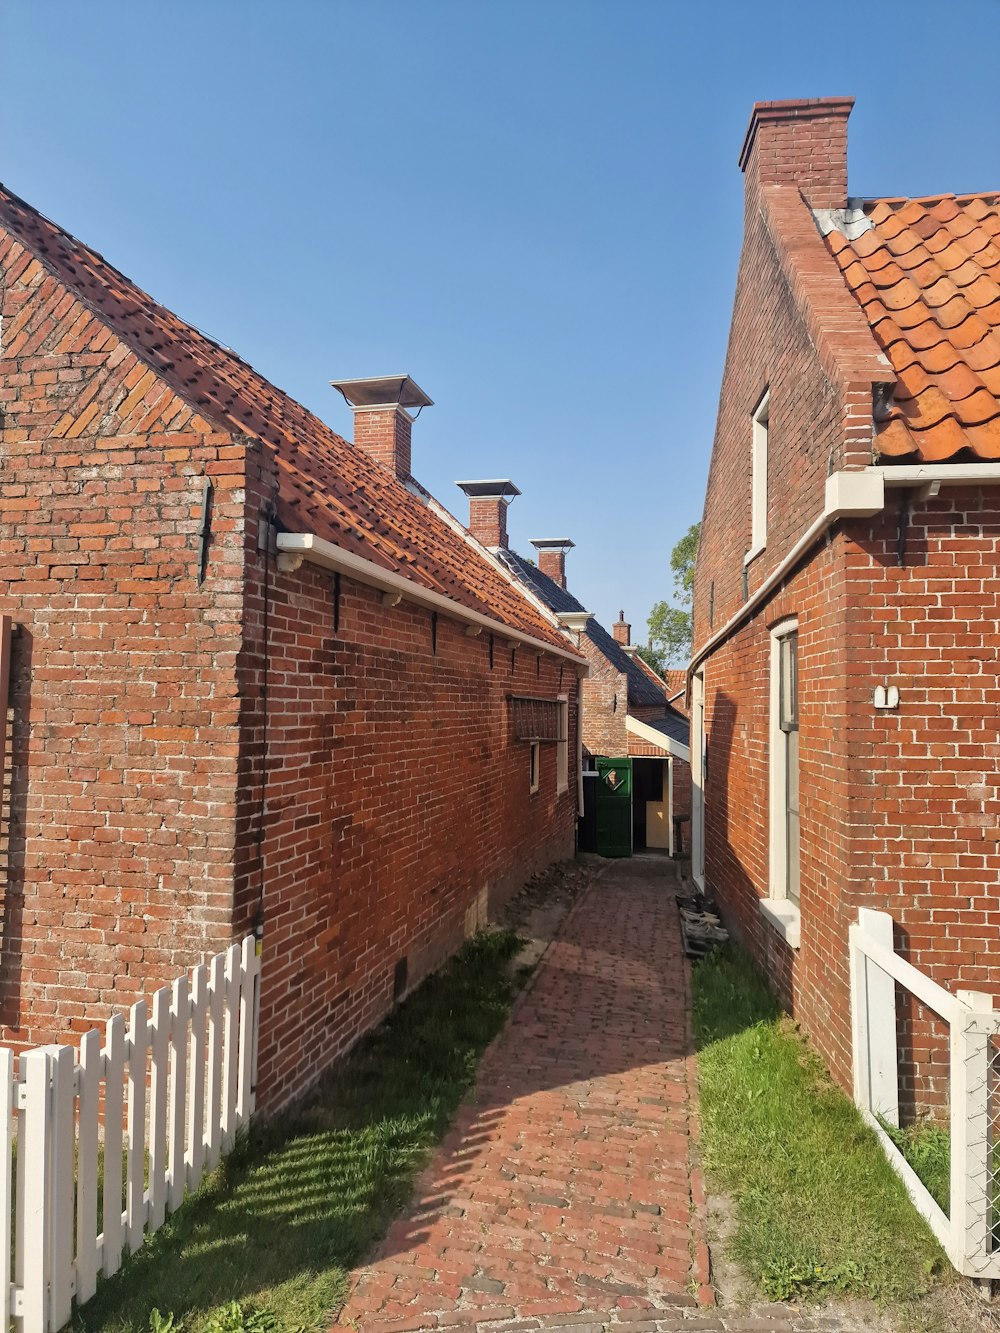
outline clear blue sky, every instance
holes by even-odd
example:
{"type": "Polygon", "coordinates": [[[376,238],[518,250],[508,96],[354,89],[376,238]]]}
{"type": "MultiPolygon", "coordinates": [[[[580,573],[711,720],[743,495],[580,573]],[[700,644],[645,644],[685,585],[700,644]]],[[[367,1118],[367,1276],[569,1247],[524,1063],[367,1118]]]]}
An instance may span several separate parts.
{"type": "Polygon", "coordinates": [[[1000,189],[997,82],[1000,3],[915,0],[858,7],[805,3],[670,4],[669,0],[174,0],[157,4],[4,0],[0,23],[4,93],[0,119],[0,180],[95,247],[172,309],[226,343],[346,435],[352,422],[329,379],[408,371],[436,401],[414,428],[414,471],[456,514],[466,516],[455,478],[510,476],[524,492],[508,513],[514,545],[527,553],[531,536],[571,536],[570,586],[607,624],[622,605],[642,640],[650,604],[670,591],[669,549],[700,513],[741,237],[743,184],[735,161],[753,100],[852,93],[850,192],[861,195],[1000,189]]]}

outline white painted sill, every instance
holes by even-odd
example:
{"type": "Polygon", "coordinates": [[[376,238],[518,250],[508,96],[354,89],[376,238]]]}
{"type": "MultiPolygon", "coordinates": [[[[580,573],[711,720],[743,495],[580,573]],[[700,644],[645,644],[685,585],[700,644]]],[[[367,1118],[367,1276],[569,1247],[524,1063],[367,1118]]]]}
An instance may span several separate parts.
{"type": "Polygon", "coordinates": [[[752,549],[745,554],[743,562],[745,568],[754,560],[766,550],[766,544],[762,544],[752,549]]]}
{"type": "Polygon", "coordinates": [[[790,947],[797,950],[800,946],[800,937],[801,915],[799,907],[788,899],[764,898],[759,901],[760,911],[767,921],[782,937],[790,947]]]}

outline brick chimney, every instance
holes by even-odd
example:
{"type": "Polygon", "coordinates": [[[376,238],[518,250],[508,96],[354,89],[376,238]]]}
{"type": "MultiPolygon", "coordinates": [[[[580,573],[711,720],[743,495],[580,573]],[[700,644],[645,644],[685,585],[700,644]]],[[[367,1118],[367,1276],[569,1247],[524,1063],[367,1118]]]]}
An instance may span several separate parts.
{"type": "Polygon", "coordinates": [[[745,189],[748,200],[756,194],[757,186],[767,184],[790,184],[798,186],[809,205],[814,208],[845,208],[847,204],[847,121],[854,103],[854,98],[824,98],[817,99],[759,102],[754,105],[739,161],[745,177],[745,189]]]}
{"type": "Polygon", "coordinates": [[[469,497],[470,505],[469,531],[481,544],[491,549],[508,549],[509,545],[506,523],[506,514],[509,504],[522,492],[508,479],[456,482],[460,489],[469,497]]]}
{"type": "Polygon", "coordinates": [[[575,543],[566,537],[561,539],[532,539],[531,543],[538,551],[538,566],[541,572],[549,577],[563,589],[567,587],[565,568],[565,561],[568,550],[573,548],[575,543]]]}
{"type": "Polygon", "coordinates": [[[411,433],[414,417],[408,409],[433,405],[431,400],[408,375],[349,380],[332,381],[332,386],[340,392],[351,407],[354,414],[354,446],[366,451],[381,465],[403,480],[411,475],[411,433]]]}
{"type": "Polygon", "coordinates": [[[630,645],[631,624],[624,622],[624,612],[620,609],[619,620],[613,624],[613,635],[616,642],[625,648],[630,645]]]}

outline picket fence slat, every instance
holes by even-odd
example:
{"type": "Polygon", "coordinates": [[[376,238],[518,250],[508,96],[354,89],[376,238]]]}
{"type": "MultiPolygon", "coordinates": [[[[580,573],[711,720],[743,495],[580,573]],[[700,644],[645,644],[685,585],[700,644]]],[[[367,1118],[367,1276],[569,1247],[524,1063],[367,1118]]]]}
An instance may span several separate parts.
{"type": "Polygon", "coordinates": [[[25,1111],[19,1127],[18,1178],[19,1205],[17,1222],[18,1282],[22,1289],[22,1310],[24,1333],[45,1333],[48,1296],[50,1248],[48,1242],[50,1214],[47,1206],[50,1180],[49,1142],[52,1122],[49,1082],[50,1057],[48,1047],[27,1051],[20,1059],[25,1090],[25,1111]]]}
{"type": "Polygon", "coordinates": [[[129,1024],[131,1040],[129,1050],[127,1087],[128,1091],[127,1112],[126,1228],[129,1253],[134,1252],[142,1243],[146,1217],[144,1194],[144,1179],[146,1160],[146,1123],[147,1057],[149,1041],[149,1030],[146,1001],[140,1000],[131,1007],[129,1024]]]}
{"type": "Polygon", "coordinates": [[[11,1048],[0,1048],[0,1141],[0,1234],[0,1329],[9,1329],[11,1316],[11,1279],[10,1262],[13,1236],[12,1223],[13,1188],[14,1184],[12,1165],[14,1120],[13,1102],[14,1088],[14,1056],[11,1048]]]}
{"type": "Polygon", "coordinates": [[[110,1276],[120,1268],[123,1246],[122,1203],[123,1165],[122,1161],[124,1100],[125,1026],[123,1015],[113,1015],[106,1025],[105,1056],[105,1124],[103,1170],[103,1244],[102,1267],[105,1277],[110,1276]]]}
{"type": "Polygon", "coordinates": [[[168,1045],[170,1031],[170,988],[162,988],[154,994],[152,1006],[149,1138],[148,1146],[149,1164],[149,1182],[147,1215],[150,1232],[156,1231],[165,1221],[167,1187],[166,1164],[167,1138],[168,1045]]]}
{"type": "Polygon", "coordinates": [[[168,1201],[171,1212],[176,1210],[183,1201],[187,1177],[185,1142],[187,1079],[187,1040],[190,1004],[187,977],[180,977],[173,983],[170,1016],[169,1056],[170,1060],[170,1094],[168,1116],[169,1157],[168,1178],[168,1201]]]}
{"type": "Polygon", "coordinates": [[[256,973],[257,969],[256,942],[253,937],[246,937],[242,943],[239,1010],[240,1016],[239,1047],[239,1069],[236,1111],[237,1128],[243,1128],[248,1122],[251,1110],[251,1094],[254,1055],[252,1037],[255,1008],[256,973]]]}
{"type": "Polygon", "coordinates": [[[98,1256],[97,1216],[99,1144],[99,1115],[101,1064],[100,1035],[96,1029],[84,1034],[80,1047],[80,1082],[78,1098],[77,1209],[77,1301],[82,1304],[91,1298],[96,1291],[98,1256]]]}
{"type": "Polygon", "coordinates": [[[222,1091],[222,1063],[223,1009],[225,998],[225,956],[220,954],[211,959],[210,970],[206,1099],[206,1166],[210,1172],[217,1164],[220,1156],[221,1136],[220,1124],[222,1091]]]}
{"type": "Polygon", "coordinates": [[[57,1333],[71,1317],[74,1288],[74,1173],[75,1123],[74,1052],[71,1047],[52,1047],[51,1051],[50,1076],[53,1122],[50,1205],[51,1225],[51,1284],[48,1323],[49,1333],[57,1333]]]}
{"type": "Polygon", "coordinates": [[[99,1267],[108,1277],[153,1233],[235,1141],[238,1130],[252,1115],[260,962],[250,937],[153,994],[150,1008],[142,998],[131,1007],[127,1024],[121,1013],[110,1018],[104,1030],[84,1033],[78,1048],[51,1045],[15,1057],[9,1047],[0,1049],[0,1249],[7,1266],[0,1271],[0,1333],[13,1323],[20,1333],[58,1333],[72,1317],[74,1297],[81,1306],[96,1293],[99,1267]]]}
{"type": "Polygon", "coordinates": [[[240,946],[234,943],[225,953],[225,999],[223,1045],[221,1129],[221,1151],[226,1154],[232,1149],[236,1136],[236,1107],[238,1087],[239,1039],[240,946]]]}
{"type": "Polygon", "coordinates": [[[205,1054],[208,972],[203,964],[192,972],[190,1053],[189,1078],[190,1083],[187,1156],[188,1170],[188,1186],[193,1192],[200,1186],[204,1161],[205,1054]]]}

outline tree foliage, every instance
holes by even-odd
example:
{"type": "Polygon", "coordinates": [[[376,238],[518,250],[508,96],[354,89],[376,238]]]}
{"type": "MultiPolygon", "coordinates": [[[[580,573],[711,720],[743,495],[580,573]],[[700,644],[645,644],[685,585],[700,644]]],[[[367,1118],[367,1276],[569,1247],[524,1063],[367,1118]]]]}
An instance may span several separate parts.
{"type": "Polygon", "coordinates": [[[672,601],[662,600],[654,604],[648,619],[649,639],[648,647],[640,651],[645,660],[660,672],[669,667],[686,665],[692,649],[692,610],[693,584],[700,525],[696,522],[673,547],[670,559],[674,587],[672,601]]]}

